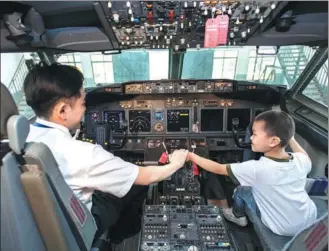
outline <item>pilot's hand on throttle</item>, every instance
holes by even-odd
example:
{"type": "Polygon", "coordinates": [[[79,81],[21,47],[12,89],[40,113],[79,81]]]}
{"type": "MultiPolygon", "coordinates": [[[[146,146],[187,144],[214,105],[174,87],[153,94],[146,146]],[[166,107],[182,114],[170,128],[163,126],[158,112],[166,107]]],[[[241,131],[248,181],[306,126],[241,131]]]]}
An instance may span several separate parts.
{"type": "Polygon", "coordinates": [[[171,155],[170,153],[169,158],[170,164],[174,165],[178,168],[182,168],[185,163],[186,158],[188,153],[188,150],[181,149],[179,150],[175,150],[171,155]]]}

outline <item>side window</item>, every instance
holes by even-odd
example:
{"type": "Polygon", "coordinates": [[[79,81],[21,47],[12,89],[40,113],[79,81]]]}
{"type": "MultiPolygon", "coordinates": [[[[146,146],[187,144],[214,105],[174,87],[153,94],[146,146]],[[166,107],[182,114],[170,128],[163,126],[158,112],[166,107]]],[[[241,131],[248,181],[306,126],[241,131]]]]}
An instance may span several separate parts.
{"type": "Polygon", "coordinates": [[[318,102],[323,105],[328,106],[328,58],[326,62],[325,62],[317,73],[307,86],[303,91],[302,94],[312,99],[313,100],[318,102]]]}
{"type": "Polygon", "coordinates": [[[26,64],[26,60],[32,60],[36,63],[38,60],[37,55],[28,53],[1,53],[1,82],[7,87],[15,101],[21,115],[23,115],[29,119],[34,116],[33,110],[27,105],[23,89],[23,83],[26,76],[28,72],[28,68],[26,64]]]}

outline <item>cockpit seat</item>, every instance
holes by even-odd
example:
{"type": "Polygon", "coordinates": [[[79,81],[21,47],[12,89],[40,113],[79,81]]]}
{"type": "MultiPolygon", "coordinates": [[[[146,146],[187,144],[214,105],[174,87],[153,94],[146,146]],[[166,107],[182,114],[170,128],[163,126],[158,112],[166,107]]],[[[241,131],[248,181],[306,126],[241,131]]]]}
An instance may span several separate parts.
{"type": "MultiPolygon", "coordinates": [[[[275,251],[290,250],[287,245],[293,240],[298,242],[302,240],[298,237],[301,232],[297,234],[293,237],[280,236],[275,234],[263,224],[260,218],[256,216],[247,208],[246,213],[253,223],[253,227],[260,241],[262,248],[266,251],[275,251]]],[[[328,217],[328,210],[327,201],[317,198],[311,198],[315,203],[317,207],[318,216],[318,220],[323,219],[323,217],[328,217]]],[[[309,227],[304,230],[309,229],[310,233],[314,227],[309,227]]],[[[316,222],[313,226],[315,227],[320,222],[316,222]]],[[[303,250],[302,248],[298,250],[303,250]]],[[[327,238],[326,236],[326,240],[328,240],[327,238]]],[[[296,250],[298,249],[293,249],[296,250]]]]}
{"type": "Polygon", "coordinates": [[[4,156],[1,171],[1,250],[15,250],[20,251],[27,250],[65,250],[69,251],[74,250],[78,251],[101,250],[101,247],[92,247],[96,226],[92,216],[84,204],[79,201],[65,181],[49,148],[41,143],[25,143],[30,127],[29,121],[23,116],[18,114],[16,105],[7,88],[1,83],[1,131],[4,136],[8,136],[10,149],[13,150],[4,156]]]}
{"type": "MultiPolygon", "coordinates": [[[[27,251],[34,250],[47,251],[39,231],[35,221],[27,199],[24,192],[20,177],[22,173],[20,165],[14,156],[15,152],[9,152],[2,158],[1,175],[1,250],[12,250],[27,251]]],[[[0,92],[1,96],[1,115],[1,139],[5,139],[8,138],[7,127],[8,120],[13,116],[18,115],[18,110],[7,88],[1,83],[1,88],[0,92]]]]}

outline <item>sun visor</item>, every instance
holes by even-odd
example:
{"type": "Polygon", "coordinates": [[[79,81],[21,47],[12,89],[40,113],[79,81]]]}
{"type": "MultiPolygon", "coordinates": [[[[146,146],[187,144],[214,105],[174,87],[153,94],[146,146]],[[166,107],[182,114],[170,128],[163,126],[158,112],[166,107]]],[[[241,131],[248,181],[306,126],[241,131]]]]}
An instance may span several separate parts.
{"type": "Polygon", "coordinates": [[[279,46],[290,45],[302,44],[309,45],[316,45],[327,44],[328,36],[328,17],[327,13],[316,13],[312,14],[302,15],[295,17],[295,24],[290,27],[289,32],[277,32],[275,26],[262,33],[253,35],[247,42],[246,45],[261,45],[266,46],[281,45],[279,46]]]}
{"type": "Polygon", "coordinates": [[[68,27],[69,28],[61,28],[49,30],[42,36],[42,40],[46,38],[49,42],[47,48],[62,50],[76,51],[85,52],[91,51],[112,50],[113,48],[108,38],[99,28],[93,27],[76,27],[72,28],[68,27]]]}

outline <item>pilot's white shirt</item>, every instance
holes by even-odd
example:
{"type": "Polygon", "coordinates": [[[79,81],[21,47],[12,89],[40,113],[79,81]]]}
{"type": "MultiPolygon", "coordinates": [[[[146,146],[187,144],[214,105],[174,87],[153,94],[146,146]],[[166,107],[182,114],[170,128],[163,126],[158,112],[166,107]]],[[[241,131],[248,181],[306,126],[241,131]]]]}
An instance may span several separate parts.
{"type": "Polygon", "coordinates": [[[26,142],[38,142],[43,143],[48,146],[52,153],[66,182],[81,201],[85,203],[89,210],[92,208],[92,195],[95,190],[99,190],[113,195],[117,197],[123,197],[129,191],[137,177],[139,170],[138,166],[123,160],[106,151],[100,146],[74,139],[67,128],[58,124],[54,123],[38,118],[36,122],[43,125],[51,127],[51,128],[38,127],[33,125],[30,126],[30,132],[26,142]]]}
{"type": "Polygon", "coordinates": [[[261,214],[261,219],[263,223],[275,233],[279,235],[292,236],[302,229],[313,223],[317,217],[317,210],[315,204],[310,198],[305,190],[306,178],[307,174],[311,171],[311,162],[305,154],[297,152],[298,153],[289,153],[293,156],[288,162],[279,162],[266,157],[261,157],[260,160],[252,160],[241,163],[231,164],[231,169],[234,175],[242,186],[248,186],[252,187],[252,192],[261,214]]]}

